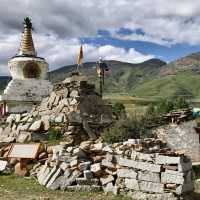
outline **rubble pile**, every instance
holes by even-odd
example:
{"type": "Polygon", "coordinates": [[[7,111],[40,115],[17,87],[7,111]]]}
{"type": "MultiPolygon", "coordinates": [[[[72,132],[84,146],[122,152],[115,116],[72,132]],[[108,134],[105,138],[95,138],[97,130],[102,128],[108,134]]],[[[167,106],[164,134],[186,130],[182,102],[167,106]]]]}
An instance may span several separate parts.
{"type": "Polygon", "coordinates": [[[123,194],[128,194],[132,195],[134,199],[179,199],[181,195],[187,192],[193,191],[192,168],[191,160],[186,157],[183,153],[171,150],[162,140],[153,138],[139,139],[131,139],[122,143],[107,144],[102,142],[99,135],[104,128],[109,126],[112,122],[112,110],[110,105],[106,104],[102,99],[95,91],[94,85],[88,84],[85,77],[76,74],[64,80],[64,82],[55,85],[53,91],[50,96],[42,100],[41,104],[34,106],[30,113],[14,114],[10,114],[7,118],[5,126],[0,127],[0,157],[4,158],[0,164],[0,171],[5,169],[8,164],[16,170],[20,160],[16,158],[7,158],[11,147],[8,143],[17,142],[22,143],[47,141],[51,132],[59,131],[63,137],[60,145],[52,146],[47,146],[44,142],[36,158],[29,163],[36,163],[30,172],[31,175],[37,178],[40,184],[52,190],[102,190],[106,193],[123,194]]]}
{"type": "Polygon", "coordinates": [[[39,106],[35,106],[30,113],[16,114],[10,114],[7,119],[7,124],[6,128],[0,130],[0,142],[17,142],[42,141],[47,139],[48,131],[51,129],[59,130],[67,139],[69,143],[74,144],[74,143],[78,144],[82,141],[89,139],[96,139],[103,128],[109,126],[112,121],[112,110],[110,105],[106,104],[96,92],[94,85],[88,84],[84,76],[77,75],[73,75],[59,84],[55,85],[54,90],[49,97],[43,99],[43,100],[39,106]]]}
{"type": "Polygon", "coordinates": [[[170,150],[161,140],[150,138],[145,140],[137,139],[131,139],[123,143],[115,143],[111,145],[103,143],[99,140],[93,141],[84,141],[78,146],[70,146],[65,143],[56,146],[48,147],[45,153],[40,153],[48,158],[44,164],[37,164],[32,171],[32,175],[37,177],[40,184],[50,189],[54,190],[58,189],[65,190],[73,190],[77,191],[82,190],[99,190],[103,189],[106,193],[110,192],[116,194],[131,194],[134,199],[177,199],[185,192],[193,191],[192,168],[191,161],[186,157],[180,153],[170,150]]]}
{"type": "Polygon", "coordinates": [[[172,111],[167,114],[163,116],[163,120],[166,122],[175,123],[180,124],[178,123],[184,122],[190,120],[191,120],[192,116],[192,110],[190,108],[186,108],[184,109],[180,109],[172,111]]]}

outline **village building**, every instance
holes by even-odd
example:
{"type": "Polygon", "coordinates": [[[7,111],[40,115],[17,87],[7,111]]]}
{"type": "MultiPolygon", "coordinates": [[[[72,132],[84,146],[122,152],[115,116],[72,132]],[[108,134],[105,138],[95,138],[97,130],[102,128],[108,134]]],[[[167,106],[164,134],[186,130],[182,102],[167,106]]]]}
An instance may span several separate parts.
{"type": "Polygon", "coordinates": [[[32,107],[32,105],[40,103],[43,98],[49,95],[53,88],[52,84],[46,79],[48,70],[48,64],[44,58],[38,57],[35,49],[32,37],[32,24],[29,18],[24,18],[24,30],[19,51],[18,54],[9,60],[8,64],[12,78],[12,79],[7,86],[3,93],[0,97],[0,115],[4,115],[5,112],[10,113],[20,113],[30,111],[32,107]]]}

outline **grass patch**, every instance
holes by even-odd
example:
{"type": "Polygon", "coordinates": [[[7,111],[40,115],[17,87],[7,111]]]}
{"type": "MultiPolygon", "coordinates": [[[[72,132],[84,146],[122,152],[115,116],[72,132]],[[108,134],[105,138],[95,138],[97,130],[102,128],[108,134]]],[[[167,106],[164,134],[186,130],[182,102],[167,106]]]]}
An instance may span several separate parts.
{"type": "Polygon", "coordinates": [[[87,191],[79,192],[70,192],[57,190],[57,191],[48,190],[44,187],[40,185],[39,185],[37,181],[31,178],[23,178],[12,175],[0,175],[0,199],[3,200],[38,200],[43,197],[47,197],[51,200],[56,200],[54,199],[63,200],[78,200],[76,199],[83,200],[131,200],[131,198],[127,197],[120,196],[106,195],[101,192],[85,192],[87,191]]]}

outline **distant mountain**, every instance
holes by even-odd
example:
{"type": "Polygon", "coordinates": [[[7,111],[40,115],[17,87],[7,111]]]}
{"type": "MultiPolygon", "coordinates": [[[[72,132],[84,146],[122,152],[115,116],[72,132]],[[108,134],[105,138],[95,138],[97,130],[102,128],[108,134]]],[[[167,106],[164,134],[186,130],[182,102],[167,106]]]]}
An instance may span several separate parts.
{"type": "MultiPolygon", "coordinates": [[[[158,59],[150,59],[150,60],[137,64],[128,63],[117,61],[112,60],[106,61],[106,62],[110,69],[106,74],[105,78],[105,82],[104,91],[108,93],[114,92],[115,93],[122,92],[131,93],[134,89],[135,88],[142,83],[147,80],[152,80],[152,78],[159,74],[161,67],[166,64],[166,63],[158,59]]],[[[52,82],[55,82],[63,80],[72,72],[76,70],[76,65],[72,65],[68,66],[62,67],[57,70],[53,71],[49,73],[49,77],[52,82]]],[[[96,74],[96,63],[94,62],[87,62],[89,63],[84,63],[84,67],[80,67],[80,69],[81,73],[86,75],[91,83],[97,84],[96,85],[98,89],[98,78],[96,74]]]]}
{"type": "Polygon", "coordinates": [[[161,67],[159,75],[152,80],[146,81],[135,89],[134,92],[136,95],[144,97],[149,96],[165,97],[179,95],[177,96],[182,96],[190,98],[200,98],[200,52],[196,53],[194,53],[187,56],[179,59],[161,67]]]}
{"type": "MultiPolygon", "coordinates": [[[[131,96],[144,97],[159,97],[182,96],[190,98],[200,98],[200,52],[198,53],[194,53],[185,57],[179,59],[168,64],[158,59],[151,59],[141,63],[137,64],[127,63],[118,61],[110,60],[106,61],[106,62],[110,69],[106,74],[105,81],[104,90],[107,94],[112,93],[127,93],[131,96]]],[[[76,71],[76,65],[71,65],[69,66],[65,66],[53,71],[49,72],[48,76],[53,83],[61,81],[65,79],[72,72],[76,71]]],[[[96,84],[97,91],[99,81],[96,72],[96,62],[88,62],[84,63],[84,67],[80,67],[80,72],[88,77],[88,80],[92,83],[96,84]]],[[[9,79],[9,77],[0,77],[0,90],[6,86],[9,79]]]]}
{"type": "Polygon", "coordinates": [[[166,66],[161,69],[161,75],[174,75],[181,72],[190,71],[195,73],[199,73],[200,75],[200,52],[196,53],[194,53],[187,56],[179,59],[170,63],[166,66]]]}

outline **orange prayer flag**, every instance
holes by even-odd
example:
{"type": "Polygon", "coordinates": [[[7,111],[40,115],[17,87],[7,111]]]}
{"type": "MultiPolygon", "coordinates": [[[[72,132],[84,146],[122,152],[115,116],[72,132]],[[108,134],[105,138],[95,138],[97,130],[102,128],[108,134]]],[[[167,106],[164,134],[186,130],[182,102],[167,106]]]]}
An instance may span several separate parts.
{"type": "Polygon", "coordinates": [[[77,63],[78,65],[82,65],[83,55],[83,50],[82,45],[81,45],[79,54],[77,59],[77,63]]]}

